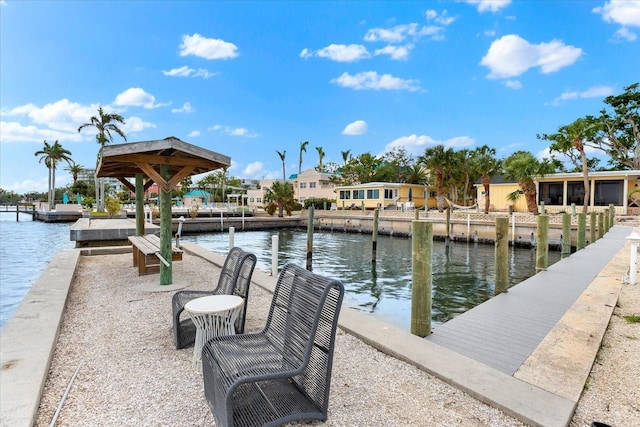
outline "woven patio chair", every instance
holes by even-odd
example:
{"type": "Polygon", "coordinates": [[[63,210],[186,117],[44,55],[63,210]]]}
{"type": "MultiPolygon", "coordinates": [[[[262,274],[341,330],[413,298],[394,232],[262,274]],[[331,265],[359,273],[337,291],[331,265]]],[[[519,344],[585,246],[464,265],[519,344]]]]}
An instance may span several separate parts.
{"type": "Polygon", "coordinates": [[[205,394],[217,426],[275,426],[287,422],[303,419],[326,420],[328,407],[333,355],[338,317],[344,293],[343,285],[339,281],[320,276],[288,262],[283,268],[278,277],[265,328],[260,333],[215,337],[206,343],[202,351],[202,364],[205,394]]]}
{"type": "Polygon", "coordinates": [[[257,260],[255,255],[245,251],[238,247],[233,247],[226,258],[220,274],[216,288],[211,291],[204,291],[182,290],[175,293],[172,298],[172,305],[174,338],[176,349],[181,349],[195,342],[196,329],[191,319],[186,314],[181,317],[185,304],[193,299],[211,295],[237,295],[245,299],[242,311],[238,316],[235,323],[235,332],[239,334],[244,332],[245,320],[251,279],[257,260]]]}

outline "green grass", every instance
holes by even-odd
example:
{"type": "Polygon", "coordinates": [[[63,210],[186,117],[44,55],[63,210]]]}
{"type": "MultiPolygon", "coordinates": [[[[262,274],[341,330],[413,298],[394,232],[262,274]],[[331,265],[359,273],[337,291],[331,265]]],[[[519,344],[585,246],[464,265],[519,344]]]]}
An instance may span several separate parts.
{"type": "Polygon", "coordinates": [[[629,323],[640,323],[640,315],[631,315],[627,316],[624,316],[625,320],[629,323]]]}

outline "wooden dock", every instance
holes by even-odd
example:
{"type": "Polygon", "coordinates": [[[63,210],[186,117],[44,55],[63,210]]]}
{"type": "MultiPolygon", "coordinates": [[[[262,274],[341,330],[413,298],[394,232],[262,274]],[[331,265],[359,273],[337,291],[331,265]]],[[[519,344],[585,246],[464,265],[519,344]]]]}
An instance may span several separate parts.
{"type": "Polygon", "coordinates": [[[0,212],[15,212],[16,216],[16,221],[19,221],[19,214],[25,214],[30,215],[34,220],[36,213],[34,204],[28,203],[19,203],[15,204],[0,204],[0,212]]]}
{"type": "Polygon", "coordinates": [[[426,339],[510,375],[515,373],[598,274],[626,243],[625,237],[629,235],[633,229],[629,227],[616,226],[610,229],[603,238],[513,287],[506,293],[501,294],[437,327],[433,331],[426,339]]]}

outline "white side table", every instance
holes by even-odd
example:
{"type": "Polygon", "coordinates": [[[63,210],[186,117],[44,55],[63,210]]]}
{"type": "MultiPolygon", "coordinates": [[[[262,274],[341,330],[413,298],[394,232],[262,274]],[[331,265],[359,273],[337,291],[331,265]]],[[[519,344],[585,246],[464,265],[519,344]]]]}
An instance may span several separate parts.
{"type": "Polygon", "coordinates": [[[210,338],[223,335],[235,335],[235,321],[244,303],[244,299],[238,296],[232,295],[212,295],[192,300],[185,304],[185,310],[190,316],[196,327],[196,333],[194,349],[193,365],[196,370],[201,359],[201,355],[203,346],[210,338]]]}

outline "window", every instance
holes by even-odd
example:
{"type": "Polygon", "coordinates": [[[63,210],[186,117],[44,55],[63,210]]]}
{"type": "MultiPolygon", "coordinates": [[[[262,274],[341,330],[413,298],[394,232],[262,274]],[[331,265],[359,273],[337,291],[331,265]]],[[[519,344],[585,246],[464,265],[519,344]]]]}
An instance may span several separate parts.
{"type": "Polygon", "coordinates": [[[299,188],[301,189],[305,189],[306,187],[306,183],[304,182],[300,182],[299,184],[299,188]]]}
{"type": "Polygon", "coordinates": [[[260,203],[262,202],[262,198],[261,197],[257,197],[256,200],[259,204],[260,203]]]}
{"type": "Polygon", "coordinates": [[[309,184],[309,188],[316,188],[316,182],[310,182],[309,184]]]}
{"type": "Polygon", "coordinates": [[[573,182],[567,182],[567,204],[575,203],[578,207],[584,205],[584,194],[585,196],[584,187],[584,183],[581,181],[577,181],[573,182]]]}
{"type": "Polygon", "coordinates": [[[610,204],[621,206],[623,203],[623,180],[611,180],[607,181],[596,181],[594,191],[594,206],[607,206],[610,204]]]}
{"type": "Polygon", "coordinates": [[[384,198],[387,199],[393,199],[393,190],[391,189],[384,189],[384,198]]]}
{"type": "Polygon", "coordinates": [[[367,191],[367,199],[379,199],[379,189],[370,189],[368,190],[367,191]]]}
{"type": "Polygon", "coordinates": [[[349,190],[340,190],[339,193],[339,198],[343,200],[346,199],[350,199],[351,193],[349,190]]]}
{"type": "Polygon", "coordinates": [[[364,198],[364,190],[353,190],[353,199],[363,200],[364,198]]]}
{"type": "Polygon", "coordinates": [[[547,205],[563,205],[563,182],[544,182],[540,184],[540,201],[545,203],[547,205]]]}

